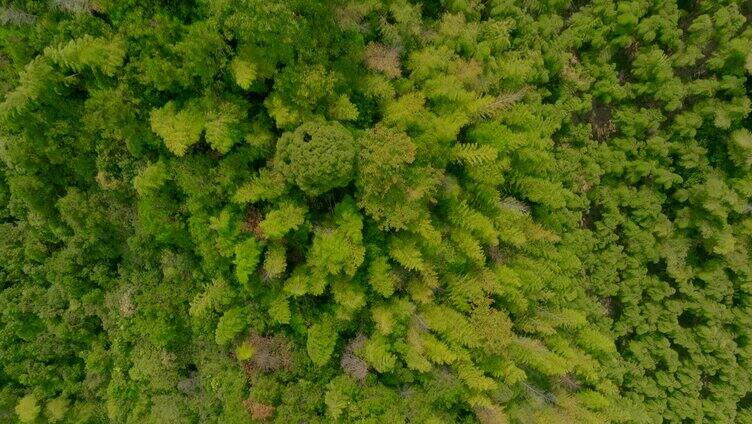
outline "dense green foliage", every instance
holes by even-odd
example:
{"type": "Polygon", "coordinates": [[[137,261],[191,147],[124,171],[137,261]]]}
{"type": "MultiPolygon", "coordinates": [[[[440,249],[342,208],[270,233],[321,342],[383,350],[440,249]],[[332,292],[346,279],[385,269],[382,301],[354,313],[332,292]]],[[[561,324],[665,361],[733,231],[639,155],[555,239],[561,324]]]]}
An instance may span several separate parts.
{"type": "Polygon", "coordinates": [[[142,0],[1,0],[0,5],[0,331],[0,422],[244,423],[248,422],[475,423],[752,422],[752,3],[742,0],[686,1],[336,0],[142,0]]]}

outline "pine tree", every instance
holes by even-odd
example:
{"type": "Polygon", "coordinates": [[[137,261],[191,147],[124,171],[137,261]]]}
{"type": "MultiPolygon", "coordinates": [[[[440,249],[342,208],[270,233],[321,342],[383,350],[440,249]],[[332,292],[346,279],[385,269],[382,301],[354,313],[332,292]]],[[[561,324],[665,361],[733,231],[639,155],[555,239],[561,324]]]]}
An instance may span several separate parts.
{"type": "Polygon", "coordinates": [[[320,367],[326,365],[329,361],[333,353],[335,345],[337,341],[337,333],[330,322],[320,322],[312,325],[308,330],[308,335],[306,345],[308,355],[315,365],[320,367]]]}

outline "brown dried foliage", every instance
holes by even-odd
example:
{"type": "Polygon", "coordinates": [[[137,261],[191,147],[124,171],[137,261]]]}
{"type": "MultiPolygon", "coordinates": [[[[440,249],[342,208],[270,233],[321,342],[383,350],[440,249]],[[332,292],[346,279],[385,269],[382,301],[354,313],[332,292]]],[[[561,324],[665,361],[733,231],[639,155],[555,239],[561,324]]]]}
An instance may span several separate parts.
{"type": "Polygon", "coordinates": [[[593,140],[604,141],[612,134],[616,132],[616,128],[611,119],[611,108],[607,105],[597,102],[593,102],[592,112],[589,115],[589,122],[591,123],[593,140]]]}
{"type": "Polygon", "coordinates": [[[494,405],[489,406],[476,408],[475,412],[476,416],[481,424],[504,424],[508,423],[508,419],[506,415],[501,407],[494,405]]]}
{"type": "Polygon", "coordinates": [[[496,246],[487,246],[485,249],[486,256],[494,263],[501,264],[504,260],[504,256],[502,250],[497,244],[496,246]]]}
{"type": "Polygon", "coordinates": [[[136,307],[133,301],[132,294],[131,290],[127,290],[118,298],[118,305],[121,316],[126,317],[131,317],[136,312],[136,307]]]}
{"type": "Polygon", "coordinates": [[[492,118],[502,111],[506,110],[516,103],[521,100],[528,91],[528,87],[524,87],[514,92],[508,93],[503,93],[498,96],[480,112],[480,116],[485,119],[492,118]]]}
{"type": "Polygon", "coordinates": [[[360,350],[364,346],[366,338],[363,334],[358,334],[355,338],[348,343],[340,361],[340,365],[345,372],[360,382],[364,382],[368,374],[368,365],[364,360],[357,356],[356,352],[360,350]]]}
{"type": "Polygon", "coordinates": [[[569,391],[575,391],[579,390],[582,386],[581,382],[572,374],[568,374],[561,376],[558,380],[558,384],[563,388],[569,391]]]}
{"type": "Polygon", "coordinates": [[[291,342],[281,335],[267,336],[263,336],[254,333],[249,336],[249,341],[254,349],[254,353],[251,359],[243,363],[247,376],[252,376],[259,372],[267,373],[283,369],[287,370],[291,368],[293,363],[291,342]]]}
{"type": "Polygon", "coordinates": [[[253,234],[259,239],[263,239],[264,237],[263,231],[260,226],[263,219],[263,215],[259,211],[254,208],[250,208],[247,212],[243,226],[243,230],[249,233],[253,234]]]}
{"type": "Polygon", "coordinates": [[[451,62],[449,66],[449,72],[457,77],[464,84],[471,89],[481,89],[484,85],[483,70],[484,70],[482,62],[476,59],[471,59],[467,60],[463,59],[459,59],[451,62]]]}
{"type": "Polygon", "coordinates": [[[251,415],[254,420],[264,422],[270,419],[274,414],[275,410],[274,406],[261,403],[255,401],[249,398],[243,403],[251,415]]]}
{"type": "Polygon", "coordinates": [[[599,299],[600,304],[602,305],[604,314],[612,318],[616,317],[619,307],[618,299],[617,301],[614,297],[603,297],[599,299]]]}
{"type": "Polygon", "coordinates": [[[372,7],[368,4],[347,4],[336,8],[334,11],[335,19],[339,26],[344,29],[357,29],[361,26],[361,22],[366,15],[371,11],[372,7]]]}
{"type": "Polygon", "coordinates": [[[5,25],[31,25],[35,23],[37,19],[37,16],[12,7],[4,7],[0,9],[0,24],[5,25]]]}
{"type": "Polygon", "coordinates": [[[390,78],[396,78],[401,76],[401,65],[399,57],[399,51],[395,48],[386,46],[379,43],[369,43],[366,47],[364,54],[364,62],[367,68],[374,71],[378,71],[383,73],[390,78]]]}
{"type": "Polygon", "coordinates": [[[103,10],[100,1],[92,0],[53,0],[52,4],[58,8],[69,13],[78,14],[90,14],[96,12],[100,12],[103,10]]]}

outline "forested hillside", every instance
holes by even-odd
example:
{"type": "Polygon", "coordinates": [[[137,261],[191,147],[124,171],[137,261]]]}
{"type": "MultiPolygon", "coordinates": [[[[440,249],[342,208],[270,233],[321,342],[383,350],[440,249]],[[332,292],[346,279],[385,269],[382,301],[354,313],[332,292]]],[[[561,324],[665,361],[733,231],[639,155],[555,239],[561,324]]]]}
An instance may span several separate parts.
{"type": "Polygon", "coordinates": [[[752,3],[747,0],[278,0],[0,0],[0,423],[437,423],[752,423],[752,26],[752,3]]]}

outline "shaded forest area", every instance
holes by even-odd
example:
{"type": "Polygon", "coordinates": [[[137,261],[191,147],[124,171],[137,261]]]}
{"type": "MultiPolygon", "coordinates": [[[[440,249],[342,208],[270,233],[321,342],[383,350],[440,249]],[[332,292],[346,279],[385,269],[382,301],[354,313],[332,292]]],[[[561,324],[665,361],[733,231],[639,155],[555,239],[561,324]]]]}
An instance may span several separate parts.
{"type": "Polygon", "coordinates": [[[744,0],[525,0],[0,0],[0,423],[482,423],[752,423],[752,102],[752,3],[744,0]]]}

